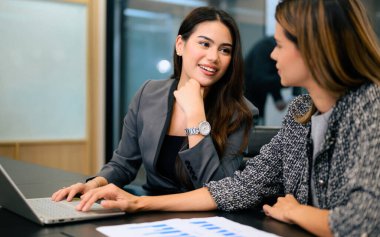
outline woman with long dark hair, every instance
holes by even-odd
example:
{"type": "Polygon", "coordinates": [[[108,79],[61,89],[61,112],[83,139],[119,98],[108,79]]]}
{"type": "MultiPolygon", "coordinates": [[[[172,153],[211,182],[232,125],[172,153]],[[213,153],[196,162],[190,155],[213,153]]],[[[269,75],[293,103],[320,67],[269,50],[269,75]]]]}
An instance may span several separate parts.
{"type": "MultiPolygon", "coordinates": [[[[202,187],[204,183],[230,176],[241,166],[244,150],[247,146],[253,115],[257,110],[243,96],[243,63],[239,30],[233,18],[224,11],[210,7],[200,7],[191,11],[183,21],[179,29],[174,51],[174,74],[169,80],[148,80],[136,94],[125,117],[121,141],[112,158],[95,177],[84,183],[79,183],[59,190],[53,194],[52,199],[58,201],[66,198],[69,202],[78,193],[83,193],[110,183],[123,188],[133,180],[143,162],[146,172],[147,181],[140,194],[149,195],[176,193],[187,191],[202,187]]],[[[143,66],[136,70],[143,70],[143,66]]]]}

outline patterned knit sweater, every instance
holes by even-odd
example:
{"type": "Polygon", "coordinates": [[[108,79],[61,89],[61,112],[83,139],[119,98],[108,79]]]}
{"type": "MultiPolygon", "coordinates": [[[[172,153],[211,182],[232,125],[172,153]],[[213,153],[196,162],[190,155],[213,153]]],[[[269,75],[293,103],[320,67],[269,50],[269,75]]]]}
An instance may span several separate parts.
{"type": "Polygon", "coordinates": [[[299,96],[290,104],[288,113],[284,118],[281,130],[268,144],[262,147],[259,155],[249,160],[244,170],[235,172],[234,176],[206,184],[219,209],[229,211],[256,207],[267,197],[286,194],[293,194],[300,203],[305,204],[309,203],[310,175],[310,168],[314,169],[315,190],[320,208],[329,210],[329,226],[335,236],[380,236],[380,87],[374,84],[368,83],[355,90],[351,91],[338,100],[329,119],[322,150],[317,154],[314,167],[310,167],[311,148],[310,135],[310,123],[303,125],[296,122],[293,116],[303,114],[310,106],[311,100],[308,95],[299,96]]]}

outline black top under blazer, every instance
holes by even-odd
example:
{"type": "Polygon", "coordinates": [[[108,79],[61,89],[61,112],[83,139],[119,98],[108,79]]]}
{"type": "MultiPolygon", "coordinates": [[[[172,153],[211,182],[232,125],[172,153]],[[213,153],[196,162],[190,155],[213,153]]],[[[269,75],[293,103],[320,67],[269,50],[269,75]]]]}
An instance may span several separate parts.
{"type": "MultiPolygon", "coordinates": [[[[134,180],[141,165],[143,162],[146,172],[147,183],[143,186],[145,190],[154,193],[175,193],[187,191],[185,187],[180,187],[176,182],[165,177],[159,174],[156,166],[160,151],[161,146],[167,132],[170,122],[174,99],[173,91],[177,88],[178,81],[173,79],[165,80],[149,80],[141,87],[133,99],[124,120],[122,136],[117,149],[114,151],[112,159],[105,165],[97,175],[106,178],[108,182],[121,187],[129,183],[134,180]]],[[[240,129],[229,135],[225,151],[221,159],[218,155],[212,139],[210,135],[206,136],[195,146],[189,149],[187,145],[181,148],[178,155],[188,169],[187,171],[195,188],[201,187],[206,183],[213,180],[218,180],[228,176],[232,176],[241,164],[243,155],[238,153],[243,140],[244,132],[245,127],[243,125],[240,129]]],[[[257,109],[246,99],[247,104],[254,116],[258,113],[257,109]]]]}

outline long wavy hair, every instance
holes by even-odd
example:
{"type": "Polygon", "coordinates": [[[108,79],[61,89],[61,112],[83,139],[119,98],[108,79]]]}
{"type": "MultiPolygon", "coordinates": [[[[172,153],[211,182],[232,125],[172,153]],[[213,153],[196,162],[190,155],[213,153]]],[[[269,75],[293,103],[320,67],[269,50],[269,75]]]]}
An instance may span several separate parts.
{"type": "MultiPolygon", "coordinates": [[[[205,106],[206,116],[213,129],[211,134],[220,158],[225,150],[228,135],[240,128],[243,125],[245,129],[244,139],[239,152],[242,153],[248,143],[250,128],[252,124],[252,114],[247,105],[243,96],[244,87],[243,72],[243,59],[241,45],[240,34],[236,23],[232,17],[224,11],[213,7],[199,7],[190,12],[183,21],[179,29],[178,34],[186,42],[194,31],[196,26],[201,23],[207,21],[220,21],[228,28],[233,40],[231,61],[225,74],[213,85],[210,88],[205,99],[205,106]]],[[[182,69],[182,57],[178,56],[174,48],[173,54],[174,70],[172,78],[179,80],[182,69]]]]}
{"type": "MultiPolygon", "coordinates": [[[[328,91],[337,98],[339,98],[350,90],[360,87],[364,83],[372,82],[380,85],[380,49],[378,40],[369,20],[365,10],[360,0],[283,0],[277,5],[275,16],[277,21],[284,29],[286,37],[297,46],[314,80],[323,88],[328,91]]],[[[296,120],[303,123],[310,121],[311,116],[316,110],[314,104],[307,113],[296,120]]]]}

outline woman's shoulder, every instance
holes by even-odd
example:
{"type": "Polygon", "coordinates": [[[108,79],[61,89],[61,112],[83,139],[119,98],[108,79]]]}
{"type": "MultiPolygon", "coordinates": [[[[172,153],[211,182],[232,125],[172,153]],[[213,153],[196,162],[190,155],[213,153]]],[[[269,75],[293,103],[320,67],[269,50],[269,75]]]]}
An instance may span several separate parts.
{"type": "Polygon", "coordinates": [[[143,96],[141,97],[148,98],[153,98],[160,97],[164,95],[168,95],[171,91],[175,89],[177,84],[178,84],[177,80],[173,79],[167,79],[163,80],[148,80],[144,82],[144,83],[140,88],[137,93],[138,97],[143,96]]]}
{"type": "Polygon", "coordinates": [[[366,83],[360,87],[352,93],[349,94],[350,97],[354,98],[355,102],[360,103],[358,104],[362,106],[365,104],[370,104],[373,106],[379,106],[380,104],[380,85],[378,85],[374,83],[366,83]]]}
{"type": "Polygon", "coordinates": [[[251,103],[248,99],[244,97],[244,101],[248,108],[251,112],[253,115],[254,116],[258,115],[259,113],[259,112],[258,108],[251,103]]]}
{"type": "Polygon", "coordinates": [[[340,112],[345,111],[346,116],[353,118],[361,118],[357,121],[360,121],[364,123],[368,122],[372,123],[376,121],[379,122],[380,118],[378,115],[380,110],[380,86],[374,83],[368,83],[361,86],[357,89],[350,92],[340,100],[337,106],[339,108],[340,112]]]}
{"type": "Polygon", "coordinates": [[[142,88],[144,88],[144,90],[154,91],[158,89],[165,89],[170,88],[173,84],[177,82],[175,79],[170,78],[170,79],[151,80],[147,80],[143,85],[142,88]]]}
{"type": "Polygon", "coordinates": [[[350,114],[355,113],[363,114],[364,113],[371,113],[374,111],[380,111],[380,86],[374,83],[367,83],[353,90],[348,91],[337,103],[337,109],[341,111],[346,111],[350,114]]]}
{"type": "Polygon", "coordinates": [[[171,90],[177,85],[177,81],[174,79],[167,79],[165,80],[148,80],[143,83],[143,84],[136,93],[133,100],[132,99],[131,105],[137,105],[143,103],[147,101],[154,101],[159,102],[168,98],[169,95],[171,90]]]}
{"type": "Polygon", "coordinates": [[[312,100],[309,94],[304,94],[296,97],[291,101],[289,105],[288,114],[292,116],[292,117],[296,117],[300,116],[304,114],[309,110],[312,105],[312,100]]]}

